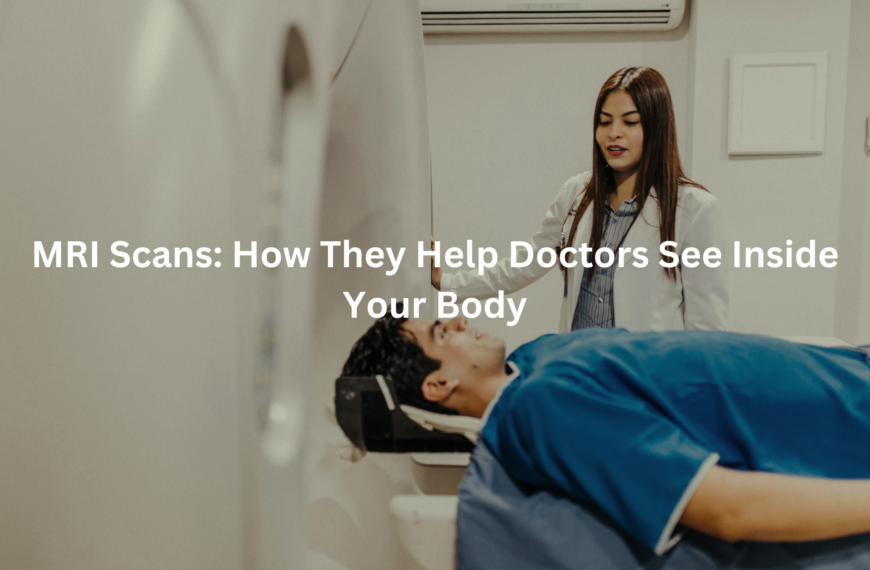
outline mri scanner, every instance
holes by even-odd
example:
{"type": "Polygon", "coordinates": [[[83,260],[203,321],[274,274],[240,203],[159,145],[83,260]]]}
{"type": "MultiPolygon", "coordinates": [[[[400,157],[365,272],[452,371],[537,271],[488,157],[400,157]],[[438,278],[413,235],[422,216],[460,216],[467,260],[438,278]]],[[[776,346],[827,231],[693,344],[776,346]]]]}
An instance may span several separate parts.
{"type": "Polygon", "coordinates": [[[147,568],[389,568],[397,562],[390,526],[369,531],[369,521],[387,521],[389,496],[398,491],[416,492],[420,477],[405,456],[348,465],[335,458],[337,431],[319,415],[350,344],[368,323],[351,319],[341,293],[349,288],[383,297],[429,295],[428,274],[408,263],[392,278],[379,271],[331,269],[318,257],[319,241],[349,239],[357,246],[414,247],[431,234],[428,138],[419,13],[415,3],[380,0],[81,0],[74,2],[0,0],[0,315],[3,331],[0,347],[0,568],[42,569],[147,568]],[[113,268],[109,245],[121,239],[134,247],[208,247],[218,267],[113,268]],[[233,243],[313,248],[307,269],[233,268],[233,243]],[[99,263],[88,267],[34,267],[34,243],[73,242],[98,243],[99,263]]]}

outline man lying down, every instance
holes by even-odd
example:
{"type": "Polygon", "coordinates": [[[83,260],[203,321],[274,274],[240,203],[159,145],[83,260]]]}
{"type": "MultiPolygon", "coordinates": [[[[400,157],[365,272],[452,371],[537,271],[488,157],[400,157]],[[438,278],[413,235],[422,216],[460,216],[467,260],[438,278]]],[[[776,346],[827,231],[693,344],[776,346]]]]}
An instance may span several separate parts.
{"type": "Polygon", "coordinates": [[[599,506],[617,525],[659,555],[677,542],[677,523],[728,541],[810,541],[870,532],[870,367],[866,351],[803,345],[767,337],[718,332],[630,333],[621,329],[587,329],[559,335],[547,335],[520,347],[505,360],[504,342],[470,327],[463,317],[446,322],[398,319],[389,316],[376,322],[355,344],[344,368],[343,375],[390,375],[402,403],[430,410],[483,418],[482,440],[510,477],[524,484],[554,490],[599,506]]]}

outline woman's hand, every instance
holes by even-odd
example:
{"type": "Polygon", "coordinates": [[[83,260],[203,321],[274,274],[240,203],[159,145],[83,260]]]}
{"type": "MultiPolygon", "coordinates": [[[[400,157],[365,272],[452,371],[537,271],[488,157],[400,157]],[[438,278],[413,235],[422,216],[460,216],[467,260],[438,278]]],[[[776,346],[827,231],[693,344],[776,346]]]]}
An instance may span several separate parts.
{"type": "MultiPolygon", "coordinates": [[[[436,267],[434,263],[434,258],[430,259],[431,269],[431,283],[436,290],[441,290],[441,283],[442,271],[440,267],[436,267]]],[[[434,251],[435,243],[434,237],[432,237],[430,244],[430,249],[434,251]]]]}

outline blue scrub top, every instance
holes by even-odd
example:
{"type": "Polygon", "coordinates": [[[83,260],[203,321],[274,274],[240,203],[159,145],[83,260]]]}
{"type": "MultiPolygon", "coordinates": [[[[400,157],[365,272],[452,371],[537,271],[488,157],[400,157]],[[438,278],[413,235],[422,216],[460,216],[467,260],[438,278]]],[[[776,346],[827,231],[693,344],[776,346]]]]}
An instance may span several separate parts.
{"type": "Polygon", "coordinates": [[[715,462],[729,468],[837,478],[870,478],[870,368],[862,353],[846,348],[826,348],[792,343],[769,337],[720,332],[680,331],[661,333],[631,333],[623,329],[584,329],[561,335],[547,335],[520,347],[507,358],[518,366],[520,375],[501,393],[481,434],[504,469],[518,481],[567,493],[575,499],[596,503],[622,528],[659,553],[704,471],[715,462]]]}

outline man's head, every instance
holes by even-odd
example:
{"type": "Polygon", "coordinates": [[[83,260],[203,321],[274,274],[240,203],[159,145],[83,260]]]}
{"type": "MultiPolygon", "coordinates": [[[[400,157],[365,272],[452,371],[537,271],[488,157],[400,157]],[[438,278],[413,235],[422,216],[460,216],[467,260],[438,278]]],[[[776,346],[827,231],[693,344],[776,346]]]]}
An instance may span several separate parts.
{"type": "Polygon", "coordinates": [[[458,411],[466,415],[479,415],[505,378],[504,365],[504,341],[468,326],[467,319],[458,317],[446,322],[434,320],[409,320],[387,316],[377,321],[355,344],[341,374],[347,376],[368,376],[378,374],[388,375],[392,378],[401,403],[441,413],[454,413],[458,411]]]}

